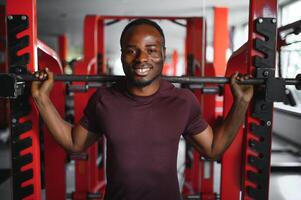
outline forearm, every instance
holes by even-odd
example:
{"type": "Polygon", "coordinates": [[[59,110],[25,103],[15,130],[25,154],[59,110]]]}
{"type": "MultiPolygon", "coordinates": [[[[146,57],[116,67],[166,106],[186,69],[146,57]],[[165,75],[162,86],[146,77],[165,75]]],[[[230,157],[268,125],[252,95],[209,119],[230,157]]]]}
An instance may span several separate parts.
{"type": "Polygon", "coordinates": [[[35,101],[41,116],[42,116],[44,122],[48,128],[48,129],[54,138],[65,150],[73,152],[75,148],[74,145],[75,147],[72,137],[72,126],[64,120],[61,117],[52,103],[48,96],[44,95],[46,96],[34,97],[35,101]]]}
{"type": "Polygon", "coordinates": [[[231,144],[235,137],[240,127],[243,123],[245,119],[245,114],[248,107],[248,102],[241,101],[237,101],[233,103],[231,108],[223,123],[218,126],[213,128],[213,140],[211,148],[211,152],[214,158],[215,157],[220,157],[220,156],[228,147],[231,144]]]}

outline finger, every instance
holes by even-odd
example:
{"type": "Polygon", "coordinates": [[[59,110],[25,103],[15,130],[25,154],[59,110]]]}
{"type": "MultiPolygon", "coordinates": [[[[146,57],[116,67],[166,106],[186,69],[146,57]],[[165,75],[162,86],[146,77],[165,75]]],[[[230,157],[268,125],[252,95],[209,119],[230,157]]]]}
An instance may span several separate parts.
{"type": "Polygon", "coordinates": [[[41,84],[39,89],[41,93],[44,93],[48,95],[48,94],[51,90],[53,86],[54,82],[53,77],[53,73],[49,71],[47,73],[46,70],[44,74],[45,76],[43,80],[42,84],[41,84]]]}
{"type": "Polygon", "coordinates": [[[239,72],[235,72],[231,77],[230,83],[233,85],[234,84],[236,84],[236,80],[239,80],[239,76],[238,78],[239,72]]]}
{"type": "Polygon", "coordinates": [[[48,74],[48,70],[49,72],[48,68],[46,68],[42,70],[39,72],[39,77],[38,77],[40,81],[44,81],[47,80],[48,74]]]}
{"type": "Polygon", "coordinates": [[[53,85],[54,80],[53,76],[55,76],[52,74],[54,73],[48,70],[48,72],[45,72],[44,77],[44,83],[42,87],[44,88],[53,87],[50,85],[53,85]]]}
{"type": "Polygon", "coordinates": [[[39,71],[35,71],[37,72],[34,72],[34,75],[37,79],[39,76],[39,71]]]}
{"type": "Polygon", "coordinates": [[[53,72],[49,71],[47,72],[48,76],[48,81],[49,79],[52,83],[54,80],[54,76],[53,72]]]}
{"type": "Polygon", "coordinates": [[[249,74],[245,74],[241,77],[245,80],[249,79],[249,74]]]}
{"type": "Polygon", "coordinates": [[[236,83],[239,84],[239,83],[244,81],[245,79],[244,75],[243,75],[240,73],[238,73],[236,80],[237,80],[236,83]]]}
{"type": "Polygon", "coordinates": [[[43,80],[44,74],[42,71],[37,71],[32,74],[36,77],[35,78],[39,79],[37,80],[39,81],[43,80]]]}

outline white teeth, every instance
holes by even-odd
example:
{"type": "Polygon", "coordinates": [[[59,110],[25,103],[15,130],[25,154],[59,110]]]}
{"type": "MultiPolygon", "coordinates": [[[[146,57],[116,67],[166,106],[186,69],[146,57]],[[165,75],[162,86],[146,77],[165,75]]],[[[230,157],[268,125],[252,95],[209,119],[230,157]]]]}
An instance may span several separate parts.
{"type": "Polygon", "coordinates": [[[150,70],[150,68],[137,68],[139,69],[135,69],[136,73],[143,75],[147,74],[150,70]]]}
{"type": "Polygon", "coordinates": [[[144,73],[145,72],[149,70],[150,69],[144,69],[146,68],[142,69],[138,69],[138,72],[144,73]]]}

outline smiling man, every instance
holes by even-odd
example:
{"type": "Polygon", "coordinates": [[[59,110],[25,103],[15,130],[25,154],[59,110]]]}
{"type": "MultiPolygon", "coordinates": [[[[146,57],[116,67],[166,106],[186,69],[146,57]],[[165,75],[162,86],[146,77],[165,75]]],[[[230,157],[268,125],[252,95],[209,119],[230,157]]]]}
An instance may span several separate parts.
{"type": "Polygon", "coordinates": [[[126,27],[122,33],[120,41],[121,48],[122,54],[121,58],[125,75],[126,75],[130,91],[131,92],[140,96],[147,96],[153,93],[159,89],[160,83],[160,78],[165,58],[165,40],[162,29],[156,24],[150,21],[141,19],[143,20],[137,20],[133,22],[126,27]]]}
{"type": "Polygon", "coordinates": [[[179,139],[181,135],[189,139],[202,154],[210,159],[218,159],[233,140],[239,127],[243,122],[245,113],[253,94],[253,86],[238,85],[235,80],[244,80],[250,76],[241,76],[237,73],[231,77],[231,85],[234,102],[230,112],[221,125],[212,129],[203,118],[198,101],[188,89],[175,88],[172,84],[160,78],[165,57],[165,38],[162,30],[155,22],[145,19],[137,19],[128,24],[122,33],[120,42],[122,54],[121,58],[126,78],[108,88],[99,88],[90,99],[82,117],[79,123],[73,126],[67,123],[59,116],[49,98],[49,93],[53,85],[53,74],[47,70],[34,73],[42,80],[48,75],[48,80],[42,82],[32,82],[32,93],[40,113],[53,136],[64,149],[73,152],[82,152],[103,134],[107,139],[107,183],[105,200],[180,200],[181,196],[178,184],[176,165],[179,139]]]}

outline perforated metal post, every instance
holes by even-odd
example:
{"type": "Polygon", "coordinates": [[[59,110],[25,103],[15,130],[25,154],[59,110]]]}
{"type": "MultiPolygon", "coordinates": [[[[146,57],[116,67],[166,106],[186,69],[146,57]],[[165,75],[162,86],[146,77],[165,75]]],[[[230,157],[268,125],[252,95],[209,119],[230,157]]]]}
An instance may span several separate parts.
{"type": "MultiPolygon", "coordinates": [[[[268,91],[266,87],[261,86],[256,89],[252,103],[247,116],[243,150],[244,153],[242,171],[243,172],[242,187],[243,188],[242,195],[242,199],[268,199],[269,195],[269,185],[270,169],[271,149],[273,110],[273,102],[267,102],[264,97],[268,91]]],[[[271,78],[275,77],[276,48],[277,36],[277,12],[278,4],[277,0],[264,0],[266,1],[250,0],[250,7],[248,53],[248,72],[254,74],[255,78],[271,78]]]]}
{"type": "MultiPolygon", "coordinates": [[[[10,119],[11,147],[12,155],[12,183],[13,199],[20,199],[29,198],[38,200],[41,199],[40,150],[38,127],[38,114],[34,108],[32,100],[28,95],[28,91],[25,95],[20,96],[14,100],[10,100],[10,111],[9,109],[10,119]]],[[[18,74],[26,73],[26,71],[33,71],[37,69],[37,37],[36,0],[30,0],[25,1],[15,0],[7,0],[6,2],[7,42],[8,57],[7,68],[7,72],[18,74]],[[17,66],[25,66],[23,68],[17,66]]]]}

